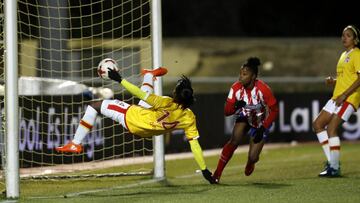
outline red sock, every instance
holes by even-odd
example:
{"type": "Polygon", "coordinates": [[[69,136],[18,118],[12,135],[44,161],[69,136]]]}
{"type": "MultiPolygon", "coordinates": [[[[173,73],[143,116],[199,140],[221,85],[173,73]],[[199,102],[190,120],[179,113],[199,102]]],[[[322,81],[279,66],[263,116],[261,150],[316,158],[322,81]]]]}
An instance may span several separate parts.
{"type": "Polygon", "coordinates": [[[223,148],[221,155],[219,159],[216,171],[214,173],[213,177],[216,179],[220,179],[220,177],[226,165],[231,158],[233,154],[237,147],[237,146],[232,145],[231,143],[227,143],[223,148]]]}

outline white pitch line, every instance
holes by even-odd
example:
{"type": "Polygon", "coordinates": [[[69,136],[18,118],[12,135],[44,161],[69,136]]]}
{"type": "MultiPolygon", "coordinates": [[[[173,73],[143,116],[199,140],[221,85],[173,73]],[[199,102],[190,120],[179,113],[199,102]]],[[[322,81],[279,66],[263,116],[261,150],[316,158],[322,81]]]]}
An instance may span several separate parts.
{"type": "Polygon", "coordinates": [[[17,200],[3,200],[5,201],[0,201],[0,203],[16,203],[19,201],[17,200]]]}
{"type": "MultiPolygon", "coordinates": [[[[95,193],[109,191],[119,189],[123,189],[135,187],[143,185],[145,185],[157,182],[164,180],[165,179],[150,179],[152,180],[148,180],[126,185],[117,186],[115,187],[98,189],[72,193],[65,194],[64,196],[58,196],[60,195],[55,196],[41,197],[31,197],[28,199],[42,199],[59,198],[63,198],[74,197],[82,195],[95,193]]],[[[166,160],[175,160],[183,158],[187,158],[192,157],[192,152],[187,152],[189,153],[183,153],[170,155],[166,155],[166,160]]],[[[265,145],[263,150],[285,147],[289,147],[292,145],[286,144],[273,144],[269,145],[265,145]]],[[[207,150],[203,152],[203,153],[205,157],[215,155],[219,155],[217,154],[221,153],[221,149],[217,149],[213,150],[207,150]]],[[[248,148],[248,146],[241,146],[236,150],[235,154],[243,153],[247,152],[248,148]]],[[[199,175],[199,173],[195,172],[196,173],[179,176],[175,176],[174,178],[182,178],[193,177],[199,175]]],[[[233,166],[228,168],[230,169],[240,168],[242,166],[233,166]]]]}
{"type": "Polygon", "coordinates": [[[96,193],[101,192],[114,190],[119,189],[123,189],[135,187],[143,185],[145,185],[161,181],[161,180],[165,180],[163,179],[150,179],[152,180],[143,181],[127,185],[118,186],[110,188],[106,188],[94,190],[84,191],[83,192],[69,193],[63,196],[66,198],[67,197],[73,197],[82,195],[87,194],[96,193]]]}
{"type": "Polygon", "coordinates": [[[42,199],[61,198],[67,198],[74,197],[82,195],[96,193],[109,191],[119,189],[123,189],[135,187],[139,186],[153,183],[158,182],[164,180],[162,179],[150,179],[152,180],[148,180],[135,183],[127,185],[123,185],[109,188],[104,188],[100,189],[90,190],[79,192],[69,193],[64,195],[48,196],[30,197],[28,198],[31,199],[42,199]]]}
{"type": "MultiPolygon", "coordinates": [[[[52,166],[41,167],[29,168],[24,168],[20,169],[20,176],[25,178],[26,177],[36,176],[47,175],[58,173],[69,173],[74,172],[91,169],[100,169],[112,167],[129,165],[150,163],[153,162],[153,156],[144,156],[142,157],[138,157],[118,159],[114,159],[102,161],[97,161],[81,163],[67,164],[63,164],[52,166]]],[[[175,160],[189,158],[193,158],[192,152],[182,152],[184,153],[168,154],[165,155],[165,161],[171,160],[175,160]]],[[[272,144],[265,144],[263,149],[271,149],[275,148],[288,147],[292,145],[286,143],[279,143],[275,144],[271,143],[272,144]]],[[[218,155],[220,155],[222,150],[221,147],[217,149],[205,150],[203,152],[204,157],[218,155]]],[[[243,145],[238,147],[235,153],[240,153],[248,151],[248,145],[243,145]]]]}

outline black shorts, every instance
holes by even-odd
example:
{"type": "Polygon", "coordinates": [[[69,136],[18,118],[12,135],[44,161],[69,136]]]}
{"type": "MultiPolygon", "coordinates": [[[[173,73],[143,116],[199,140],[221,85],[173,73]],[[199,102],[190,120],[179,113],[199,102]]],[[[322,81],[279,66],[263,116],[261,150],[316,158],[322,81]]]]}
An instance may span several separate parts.
{"type": "Polygon", "coordinates": [[[244,122],[244,123],[248,123],[248,121],[246,117],[244,116],[240,116],[237,118],[236,119],[235,123],[244,122]]]}

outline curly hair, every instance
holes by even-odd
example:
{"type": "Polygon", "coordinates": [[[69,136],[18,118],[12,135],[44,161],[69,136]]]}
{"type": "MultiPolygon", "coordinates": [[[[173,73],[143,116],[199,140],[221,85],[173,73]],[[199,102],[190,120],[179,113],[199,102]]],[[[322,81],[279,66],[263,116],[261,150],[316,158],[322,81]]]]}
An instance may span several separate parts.
{"type": "Polygon", "coordinates": [[[179,79],[175,88],[174,95],[174,101],[182,106],[183,109],[185,109],[191,106],[195,101],[193,94],[193,90],[192,87],[191,82],[186,76],[182,75],[181,78],[182,79],[179,79]]]}
{"type": "Polygon", "coordinates": [[[259,58],[257,57],[249,57],[246,62],[242,65],[242,67],[246,67],[250,69],[249,70],[253,72],[257,77],[258,73],[258,67],[261,63],[259,58]]]}

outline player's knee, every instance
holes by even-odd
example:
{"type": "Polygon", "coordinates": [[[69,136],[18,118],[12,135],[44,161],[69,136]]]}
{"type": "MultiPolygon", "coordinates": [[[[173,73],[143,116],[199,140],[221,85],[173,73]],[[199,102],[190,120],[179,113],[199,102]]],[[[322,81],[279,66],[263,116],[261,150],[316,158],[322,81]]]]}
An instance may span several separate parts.
{"type": "Polygon", "coordinates": [[[91,107],[95,109],[99,114],[101,110],[101,107],[102,101],[93,101],[95,102],[91,102],[90,105],[91,107]]]}
{"type": "Polygon", "coordinates": [[[317,133],[323,131],[324,130],[324,126],[320,125],[322,124],[316,120],[314,120],[312,124],[313,131],[317,133]]]}
{"type": "Polygon", "coordinates": [[[234,146],[238,146],[240,143],[240,139],[235,138],[237,137],[232,137],[229,141],[229,143],[233,145],[234,146]]]}
{"type": "Polygon", "coordinates": [[[337,135],[337,128],[335,127],[328,126],[328,128],[326,129],[328,136],[332,137],[336,135],[337,135]]]}
{"type": "Polygon", "coordinates": [[[243,133],[241,132],[234,131],[231,137],[229,142],[234,145],[237,146],[239,145],[243,136],[243,133]]]}

